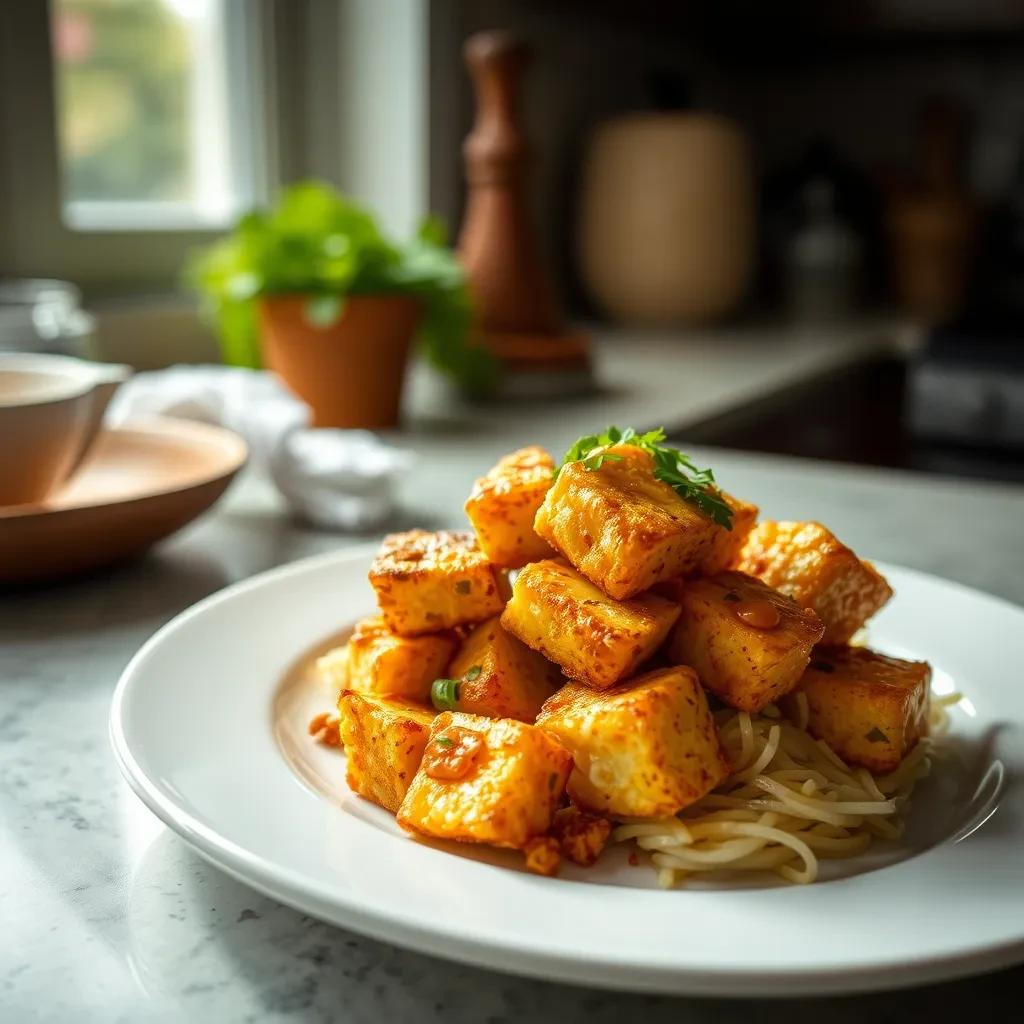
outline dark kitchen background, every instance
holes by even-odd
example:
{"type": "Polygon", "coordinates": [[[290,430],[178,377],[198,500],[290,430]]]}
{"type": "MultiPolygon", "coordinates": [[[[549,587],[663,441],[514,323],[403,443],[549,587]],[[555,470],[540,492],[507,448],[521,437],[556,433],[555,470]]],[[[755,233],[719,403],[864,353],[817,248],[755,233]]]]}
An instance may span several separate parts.
{"type": "MultiPolygon", "coordinates": [[[[579,316],[601,315],[580,278],[579,195],[592,133],[603,120],[631,112],[711,112],[732,118],[747,136],[757,195],[757,260],[750,284],[730,317],[820,330],[827,345],[828,326],[885,313],[904,343],[888,351],[689,430],[694,442],[1006,479],[1024,479],[1024,116],[1024,9],[997,0],[967,5],[947,0],[845,4],[794,3],[498,2],[448,5],[456,26],[437,48],[487,26],[510,25],[537,43],[538,58],[526,83],[524,107],[536,151],[537,215],[560,284],[579,316]]],[[[432,72],[432,86],[451,103],[432,107],[431,139],[447,141],[432,149],[433,203],[457,219],[461,207],[458,144],[471,123],[472,101],[454,49],[432,72]]]]}

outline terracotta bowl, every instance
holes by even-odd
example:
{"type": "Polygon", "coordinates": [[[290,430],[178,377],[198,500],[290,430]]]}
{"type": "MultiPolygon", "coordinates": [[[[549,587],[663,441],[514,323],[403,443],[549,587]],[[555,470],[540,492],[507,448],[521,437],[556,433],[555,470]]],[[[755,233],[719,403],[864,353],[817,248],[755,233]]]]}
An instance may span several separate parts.
{"type": "Polygon", "coordinates": [[[152,417],[138,420],[122,428],[101,431],[94,444],[89,458],[70,484],[42,503],[0,509],[0,585],[45,580],[90,570],[134,556],[189,523],[215,502],[247,460],[247,446],[241,438],[223,428],[171,418],[152,417]]]}

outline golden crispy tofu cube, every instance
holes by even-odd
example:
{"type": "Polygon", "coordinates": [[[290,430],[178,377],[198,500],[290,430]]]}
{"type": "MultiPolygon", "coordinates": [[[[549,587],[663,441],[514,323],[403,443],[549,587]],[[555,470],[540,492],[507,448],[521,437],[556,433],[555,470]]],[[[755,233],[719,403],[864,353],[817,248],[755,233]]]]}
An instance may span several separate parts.
{"type": "Polygon", "coordinates": [[[434,837],[520,849],[548,830],[562,796],[572,763],[569,753],[549,735],[532,725],[508,719],[495,720],[458,712],[445,712],[435,719],[422,763],[399,809],[397,820],[406,829],[434,837]]]}
{"type": "Polygon", "coordinates": [[[448,676],[459,680],[458,710],[491,718],[508,718],[533,723],[544,702],[564,681],[560,670],[540,653],[531,649],[502,627],[497,616],[475,627],[463,643],[448,669],[448,676]]]}
{"type": "Polygon", "coordinates": [[[708,704],[695,672],[687,666],[656,670],[630,680],[610,690],[598,692],[573,682],[566,685],[547,702],[536,722],[571,752],[575,766],[568,783],[568,793],[575,804],[599,814],[619,818],[668,816],[697,801],[724,779],[730,768],[719,739],[708,704]]]}
{"type": "Polygon", "coordinates": [[[347,757],[347,783],[355,793],[380,805],[393,813],[397,811],[419,766],[428,739],[434,712],[411,702],[400,699],[383,697],[346,690],[339,697],[340,730],[347,757]]]}
{"type": "Polygon", "coordinates": [[[549,544],[534,532],[534,517],[553,481],[554,465],[552,457],[541,447],[527,447],[505,456],[483,477],[477,480],[464,507],[482,551],[493,564],[508,568],[518,568],[528,563],[554,554],[549,544]]]}
{"type": "Polygon", "coordinates": [[[629,446],[618,446],[609,450],[622,456],[620,461],[607,461],[593,472],[577,462],[563,467],[540,508],[535,521],[535,531],[557,549],[581,573],[615,599],[623,600],[647,590],[659,582],[695,570],[710,553],[715,538],[716,524],[666,484],[653,478],[649,455],[629,446]]]}
{"type": "Polygon", "coordinates": [[[663,598],[649,594],[624,601],[612,600],[562,560],[546,560],[525,566],[514,581],[512,597],[501,618],[501,626],[560,666],[568,677],[598,688],[607,688],[631,673],[657,650],[679,614],[678,606],[663,598]]]}
{"type": "Polygon", "coordinates": [[[741,552],[736,568],[761,579],[769,585],[815,611],[825,626],[824,642],[828,644],[844,644],[890,599],[892,591],[887,582],[870,563],[863,561],[823,526],[815,522],[762,522],[752,530],[741,552]]]}
{"type": "Polygon", "coordinates": [[[710,576],[727,569],[736,561],[745,542],[756,523],[759,510],[757,506],[722,492],[721,496],[732,512],[731,528],[727,529],[716,524],[713,541],[698,569],[702,575],[710,576]]]}
{"type": "Polygon", "coordinates": [[[878,775],[893,771],[921,737],[927,734],[930,693],[931,669],[927,663],[890,658],[862,647],[822,647],[817,649],[796,691],[782,702],[782,709],[797,722],[801,720],[801,702],[806,701],[807,726],[812,735],[824,741],[845,761],[863,766],[878,775]]]}
{"type": "Polygon", "coordinates": [[[695,668],[704,686],[727,705],[749,712],[757,712],[797,686],[811,656],[812,649],[822,636],[823,626],[814,613],[753,577],[737,572],[723,572],[713,577],[679,583],[676,595],[682,611],[669,639],[667,650],[670,661],[695,668]]]}
{"type": "Polygon", "coordinates": [[[357,623],[345,648],[346,656],[342,660],[332,651],[317,663],[330,671],[337,662],[344,662],[345,688],[364,693],[401,696],[427,703],[434,679],[443,676],[457,645],[454,635],[449,632],[405,638],[390,631],[381,616],[365,618],[357,623]]]}
{"type": "Polygon", "coordinates": [[[473,534],[467,531],[442,531],[431,533],[420,529],[386,536],[369,574],[383,617],[392,631],[404,636],[435,632],[462,624],[478,622],[500,612],[504,604],[494,570],[479,547],[473,534]]]}

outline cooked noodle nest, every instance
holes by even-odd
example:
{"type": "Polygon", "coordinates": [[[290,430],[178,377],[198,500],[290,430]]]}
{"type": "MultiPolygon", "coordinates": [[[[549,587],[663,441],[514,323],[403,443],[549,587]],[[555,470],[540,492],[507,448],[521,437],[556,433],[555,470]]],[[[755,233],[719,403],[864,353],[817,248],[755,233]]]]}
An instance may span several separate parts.
{"type": "Polygon", "coordinates": [[[627,822],[613,831],[614,841],[632,841],[649,853],[661,886],[670,888],[689,877],[770,871],[793,883],[806,884],[817,880],[820,858],[847,858],[865,851],[876,837],[891,839],[900,837],[913,785],[930,771],[933,740],[948,731],[948,708],[961,699],[957,693],[931,699],[929,738],[919,742],[893,773],[876,777],[864,768],[847,765],[829,747],[806,732],[807,704],[798,700],[797,722],[790,722],[772,705],[755,715],[728,709],[715,713],[716,725],[735,770],[720,786],[674,818],[627,822]]]}

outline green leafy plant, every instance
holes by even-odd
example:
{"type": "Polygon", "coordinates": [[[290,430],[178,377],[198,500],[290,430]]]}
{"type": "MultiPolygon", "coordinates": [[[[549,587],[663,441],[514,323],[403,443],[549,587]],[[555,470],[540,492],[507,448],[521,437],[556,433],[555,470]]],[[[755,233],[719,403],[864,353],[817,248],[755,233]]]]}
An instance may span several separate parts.
{"type": "Polygon", "coordinates": [[[621,461],[622,457],[608,450],[616,445],[629,445],[647,452],[652,456],[654,477],[670,486],[684,499],[692,503],[716,523],[731,530],[732,526],[732,510],[722,498],[711,469],[698,469],[683,452],[664,444],[666,437],[663,427],[638,435],[633,428],[620,429],[611,425],[602,434],[582,436],[568,449],[555,475],[567,464],[580,461],[588,471],[596,471],[607,461],[621,461]]]}
{"type": "Polygon", "coordinates": [[[218,328],[225,362],[257,368],[261,363],[256,308],[260,296],[300,293],[307,296],[306,315],[311,323],[326,328],[338,319],[349,296],[391,293],[416,296],[423,306],[417,341],[429,362],[472,393],[486,393],[494,383],[496,364],[486,351],[470,344],[471,308],[464,275],[451,250],[446,247],[444,227],[435,219],[428,219],[411,242],[401,247],[384,238],[371,213],[324,184],[311,181],[286,188],[273,209],[250,212],[240,219],[231,233],[190,258],[185,276],[203,295],[218,328]]]}

